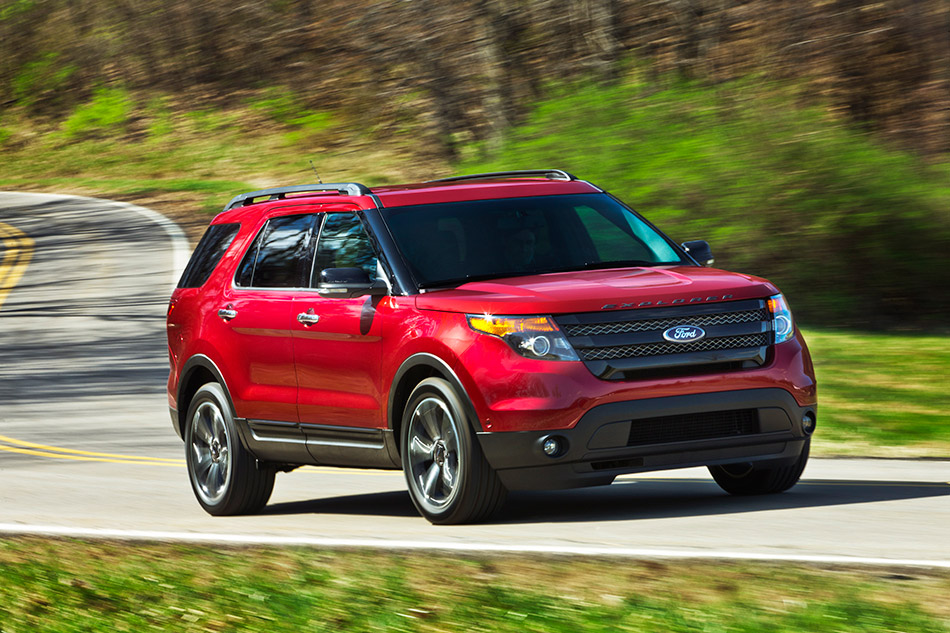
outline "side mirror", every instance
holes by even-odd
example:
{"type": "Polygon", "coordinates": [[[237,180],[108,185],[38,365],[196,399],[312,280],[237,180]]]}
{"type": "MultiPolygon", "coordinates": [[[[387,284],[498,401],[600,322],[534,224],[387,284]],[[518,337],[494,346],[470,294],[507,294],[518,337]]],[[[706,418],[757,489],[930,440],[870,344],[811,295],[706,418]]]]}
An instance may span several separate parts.
{"type": "Polygon", "coordinates": [[[704,240],[694,240],[681,243],[682,248],[698,263],[702,266],[708,267],[712,265],[715,260],[709,244],[704,240]]]}
{"type": "Polygon", "coordinates": [[[388,294],[388,288],[382,279],[377,279],[374,283],[363,269],[354,267],[346,268],[330,268],[322,270],[320,276],[320,282],[316,288],[319,295],[331,298],[353,298],[367,295],[380,296],[388,294]]]}

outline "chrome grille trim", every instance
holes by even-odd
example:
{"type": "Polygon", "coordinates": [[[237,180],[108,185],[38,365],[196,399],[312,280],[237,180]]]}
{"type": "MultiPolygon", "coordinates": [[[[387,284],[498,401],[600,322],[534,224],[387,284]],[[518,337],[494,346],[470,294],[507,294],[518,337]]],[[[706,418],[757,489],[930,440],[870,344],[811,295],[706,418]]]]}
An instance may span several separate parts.
{"type": "Polygon", "coordinates": [[[747,336],[705,339],[692,343],[661,343],[584,349],[578,350],[584,360],[611,360],[621,358],[634,358],[696,352],[757,347],[768,345],[769,341],[769,334],[756,334],[747,336]]]}
{"type": "Polygon", "coordinates": [[[625,321],[612,323],[602,323],[579,325],[568,325],[561,327],[568,337],[606,335],[657,330],[661,331],[673,326],[682,325],[688,325],[702,327],[758,322],[767,320],[768,315],[767,310],[761,309],[700,315],[685,317],[625,321]]]}

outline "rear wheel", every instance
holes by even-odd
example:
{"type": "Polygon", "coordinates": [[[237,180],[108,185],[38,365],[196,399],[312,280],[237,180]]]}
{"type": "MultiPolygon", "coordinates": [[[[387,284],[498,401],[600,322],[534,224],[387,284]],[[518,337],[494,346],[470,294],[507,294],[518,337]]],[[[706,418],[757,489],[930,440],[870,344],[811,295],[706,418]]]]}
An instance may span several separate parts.
{"type": "Polygon", "coordinates": [[[709,466],[709,470],[718,485],[727,492],[734,495],[753,495],[779,493],[789,489],[797,483],[807,463],[810,447],[810,440],[806,440],[804,447],[797,461],[789,465],[777,467],[758,467],[752,463],[740,463],[717,466],[709,466]]]}
{"type": "Polygon", "coordinates": [[[483,520],[499,509],[506,497],[506,490],[495,472],[484,458],[459,395],[448,382],[440,378],[428,378],[417,385],[410,396],[403,415],[401,452],[404,471],[412,501],[421,514],[433,524],[457,524],[483,520]]]}
{"type": "Polygon", "coordinates": [[[275,474],[274,469],[258,467],[256,459],[242,446],[227,398],[219,383],[207,383],[197,391],[189,407],[185,433],[186,463],[192,488],[201,506],[211,515],[234,515],[255,513],[265,506],[273,489],[275,474]]]}

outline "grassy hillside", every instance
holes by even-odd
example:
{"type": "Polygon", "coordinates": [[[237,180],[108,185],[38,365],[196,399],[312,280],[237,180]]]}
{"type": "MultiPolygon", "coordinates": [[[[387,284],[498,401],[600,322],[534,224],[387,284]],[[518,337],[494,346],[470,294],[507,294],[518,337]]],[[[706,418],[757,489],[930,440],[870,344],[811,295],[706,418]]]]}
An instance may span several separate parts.
{"type": "Polygon", "coordinates": [[[950,272],[946,255],[950,240],[950,164],[926,166],[917,157],[873,143],[871,138],[837,122],[815,107],[800,107],[798,92],[766,82],[746,80],[708,87],[688,82],[658,83],[642,81],[635,72],[628,81],[614,86],[584,84],[561,87],[498,147],[472,146],[461,170],[470,172],[542,166],[559,166],[601,185],[628,202],[678,240],[709,239],[721,267],[769,277],[790,296],[793,309],[810,323],[882,326],[939,321],[950,308],[950,272]]]}
{"type": "Polygon", "coordinates": [[[129,92],[121,88],[103,89],[61,121],[8,115],[0,120],[0,188],[44,190],[157,201],[157,207],[181,220],[195,214],[202,225],[236,192],[282,184],[316,181],[310,160],[324,181],[351,179],[375,183],[425,178],[429,173],[449,170],[444,163],[414,159],[400,139],[380,139],[354,132],[352,122],[328,112],[309,110],[286,89],[274,88],[247,94],[226,106],[195,109],[192,103],[167,95],[129,92]]]}

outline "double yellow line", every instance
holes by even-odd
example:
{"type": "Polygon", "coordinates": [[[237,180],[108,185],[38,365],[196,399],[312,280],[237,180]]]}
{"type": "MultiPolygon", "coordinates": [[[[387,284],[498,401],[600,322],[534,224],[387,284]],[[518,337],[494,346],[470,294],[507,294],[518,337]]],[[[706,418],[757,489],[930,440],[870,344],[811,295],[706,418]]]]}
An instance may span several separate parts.
{"type": "MultiPolygon", "coordinates": [[[[185,459],[147,457],[87,451],[57,447],[30,442],[0,435],[0,452],[7,452],[32,456],[75,461],[174,467],[181,468],[185,466],[185,459]]],[[[347,471],[351,474],[391,476],[395,475],[402,476],[400,471],[362,470],[347,471]]],[[[307,466],[300,471],[314,474],[340,473],[340,469],[329,467],[315,467],[307,466]]]]}
{"type": "Polygon", "coordinates": [[[0,435],[0,451],[35,456],[77,461],[84,461],[129,464],[182,467],[186,464],[183,459],[178,459],[132,456],[86,451],[56,447],[33,443],[0,435]]]}
{"type": "Polygon", "coordinates": [[[34,241],[26,234],[10,225],[0,222],[0,239],[4,247],[2,261],[0,261],[0,308],[6,297],[22,276],[32,258],[34,250],[34,241]]]}

